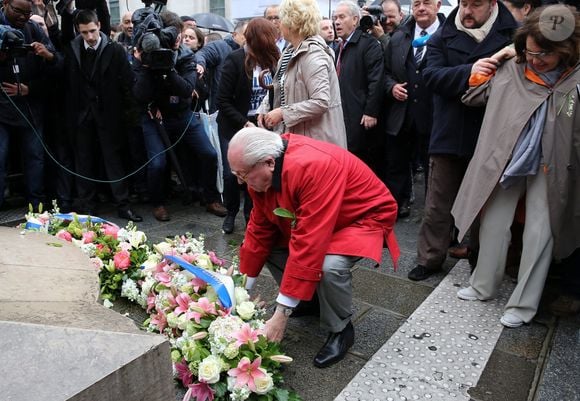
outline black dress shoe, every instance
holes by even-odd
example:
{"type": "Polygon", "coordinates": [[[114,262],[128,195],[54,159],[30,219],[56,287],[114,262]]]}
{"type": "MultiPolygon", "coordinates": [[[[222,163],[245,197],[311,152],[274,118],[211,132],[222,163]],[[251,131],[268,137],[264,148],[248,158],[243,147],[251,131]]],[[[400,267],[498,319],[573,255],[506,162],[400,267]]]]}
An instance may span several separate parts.
{"type": "Polygon", "coordinates": [[[429,269],[424,266],[420,265],[418,265],[408,273],[408,277],[410,280],[417,281],[421,281],[426,279],[432,275],[441,271],[441,269],[429,269]]]}
{"type": "Polygon", "coordinates": [[[139,222],[143,221],[143,218],[130,209],[119,209],[118,212],[118,216],[121,218],[129,220],[135,222],[139,222]]]}
{"type": "Polygon", "coordinates": [[[400,206],[399,204],[398,213],[398,218],[405,218],[410,216],[411,207],[410,206],[410,201],[406,199],[400,203],[402,204],[400,206]]]}
{"type": "Polygon", "coordinates": [[[349,349],[354,343],[354,327],[350,321],[345,328],[340,333],[331,333],[323,346],[315,357],[313,362],[315,367],[324,368],[336,363],[343,359],[349,349]]]}
{"type": "Polygon", "coordinates": [[[222,225],[222,229],[224,233],[229,234],[233,233],[235,226],[235,215],[233,215],[227,214],[222,225]]]}

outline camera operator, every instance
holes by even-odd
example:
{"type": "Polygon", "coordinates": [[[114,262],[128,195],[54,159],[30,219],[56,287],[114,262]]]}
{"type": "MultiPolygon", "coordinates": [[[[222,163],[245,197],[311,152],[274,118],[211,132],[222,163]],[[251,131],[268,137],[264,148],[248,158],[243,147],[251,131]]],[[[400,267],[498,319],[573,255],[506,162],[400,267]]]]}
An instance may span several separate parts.
{"type": "Polygon", "coordinates": [[[148,183],[154,216],[157,220],[166,221],[170,219],[166,206],[166,194],[165,181],[167,160],[165,153],[155,156],[166,149],[159,129],[165,130],[173,144],[183,134],[182,142],[198,157],[201,164],[203,190],[208,212],[221,217],[228,213],[220,201],[220,196],[216,188],[217,166],[217,154],[210,142],[199,119],[191,110],[192,94],[195,88],[197,73],[192,51],[181,43],[182,22],[177,14],[165,11],[161,15],[162,21],[156,20],[156,14],[148,15],[140,26],[136,27],[136,48],[134,54],[136,60],[133,66],[137,78],[134,89],[136,99],[148,109],[143,119],[143,130],[148,158],[153,160],[148,166],[148,183]]]}
{"type": "Polygon", "coordinates": [[[6,169],[11,139],[19,139],[21,143],[22,157],[27,195],[27,201],[36,208],[42,200],[44,190],[43,185],[44,153],[41,141],[43,122],[43,96],[48,87],[48,72],[56,70],[59,65],[59,59],[49,39],[37,24],[29,20],[32,13],[32,3],[28,0],[4,0],[0,12],[0,40],[2,44],[0,48],[0,76],[1,82],[0,107],[0,206],[4,200],[6,169]]]}
{"type": "MultiPolygon", "coordinates": [[[[402,22],[404,17],[399,0],[384,0],[377,6],[373,6],[363,7],[363,14],[366,10],[372,18],[372,27],[370,27],[369,32],[380,42],[384,52],[385,52],[391,37],[394,32],[402,22]]],[[[362,18],[361,21],[361,27],[365,23],[362,18]]]]}

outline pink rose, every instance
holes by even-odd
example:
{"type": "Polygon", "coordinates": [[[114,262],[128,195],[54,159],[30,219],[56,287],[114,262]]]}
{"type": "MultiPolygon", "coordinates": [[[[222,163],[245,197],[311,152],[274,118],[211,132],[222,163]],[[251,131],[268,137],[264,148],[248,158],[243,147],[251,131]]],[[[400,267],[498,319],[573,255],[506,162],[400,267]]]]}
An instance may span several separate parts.
{"type": "Polygon", "coordinates": [[[103,223],[102,228],[104,235],[113,237],[113,238],[117,239],[117,234],[119,230],[119,227],[108,224],[104,224],[103,223]]]}
{"type": "Polygon", "coordinates": [[[82,235],[82,239],[84,244],[91,243],[93,243],[96,237],[96,233],[92,231],[87,231],[89,232],[84,232],[82,235]]]}
{"type": "Polygon", "coordinates": [[[72,242],[72,235],[67,231],[63,229],[58,232],[57,231],[56,237],[67,241],[70,242],[72,242]]]}
{"type": "Polygon", "coordinates": [[[114,255],[114,266],[120,270],[125,270],[129,267],[131,263],[130,258],[130,254],[127,250],[123,250],[114,255]]]}

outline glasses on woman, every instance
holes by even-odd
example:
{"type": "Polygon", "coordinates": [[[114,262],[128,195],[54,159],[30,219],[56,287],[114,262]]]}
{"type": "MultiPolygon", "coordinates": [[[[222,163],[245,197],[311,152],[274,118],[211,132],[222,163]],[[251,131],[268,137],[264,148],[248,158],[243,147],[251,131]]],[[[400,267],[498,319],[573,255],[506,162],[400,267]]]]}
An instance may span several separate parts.
{"type": "Polygon", "coordinates": [[[535,58],[539,60],[544,60],[544,59],[552,54],[552,52],[544,51],[536,52],[525,49],[524,51],[527,57],[531,59],[535,58]]]}

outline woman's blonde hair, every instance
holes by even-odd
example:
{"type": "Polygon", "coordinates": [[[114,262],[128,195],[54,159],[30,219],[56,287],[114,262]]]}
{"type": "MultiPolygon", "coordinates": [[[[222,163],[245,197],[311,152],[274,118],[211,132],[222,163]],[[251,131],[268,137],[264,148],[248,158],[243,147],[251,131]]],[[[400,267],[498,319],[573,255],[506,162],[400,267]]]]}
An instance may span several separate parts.
{"type": "Polygon", "coordinates": [[[302,37],[306,38],[312,36],[317,35],[319,31],[319,25],[322,18],[318,4],[316,0],[283,0],[280,5],[279,8],[280,23],[285,25],[290,31],[298,33],[302,37]]]}

